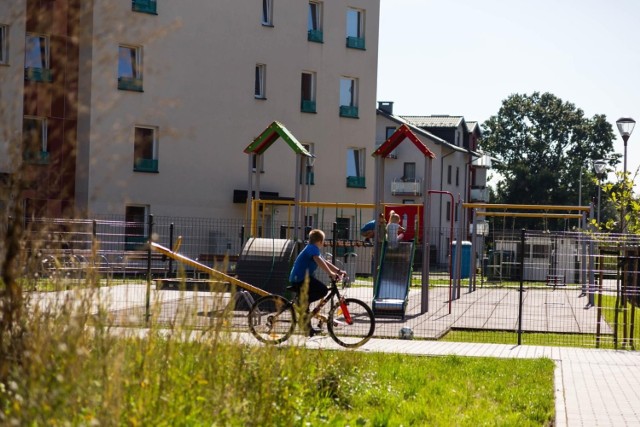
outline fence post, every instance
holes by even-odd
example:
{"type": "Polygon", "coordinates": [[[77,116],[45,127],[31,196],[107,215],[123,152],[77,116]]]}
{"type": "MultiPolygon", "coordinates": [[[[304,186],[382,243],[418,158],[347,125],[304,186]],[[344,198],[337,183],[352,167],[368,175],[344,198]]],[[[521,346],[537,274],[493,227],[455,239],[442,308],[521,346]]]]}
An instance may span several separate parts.
{"type": "Polygon", "coordinates": [[[145,320],[147,324],[150,319],[150,305],[151,283],[152,278],[151,273],[151,238],[153,231],[153,214],[149,214],[148,226],[148,230],[147,234],[148,238],[147,245],[147,262],[146,285],[146,290],[145,313],[145,320]]]}
{"type": "MultiPolygon", "coordinates": [[[[173,241],[174,233],[174,222],[170,223],[169,240],[169,247],[172,251],[174,247],[173,241]]],[[[168,277],[173,277],[173,259],[170,257],[168,257],[168,277]]]]}
{"type": "Polygon", "coordinates": [[[337,226],[337,222],[333,222],[332,227],[332,239],[333,237],[332,246],[332,262],[335,266],[335,263],[337,255],[337,231],[338,233],[337,226]]]}
{"type": "Polygon", "coordinates": [[[525,231],[524,227],[521,231],[521,238],[519,254],[520,260],[520,275],[519,298],[518,323],[518,332],[517,344],[520,345],[522,344],[522,326],[523,304],[523,294],[524,290],[523,286],[524,280],[524,269],[525,235],[525,231]]]}

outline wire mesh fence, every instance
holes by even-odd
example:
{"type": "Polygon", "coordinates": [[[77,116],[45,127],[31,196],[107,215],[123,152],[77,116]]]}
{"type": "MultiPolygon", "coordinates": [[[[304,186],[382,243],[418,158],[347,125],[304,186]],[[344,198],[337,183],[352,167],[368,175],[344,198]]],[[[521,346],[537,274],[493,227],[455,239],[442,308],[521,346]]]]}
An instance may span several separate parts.
{"type": "MultiPolygon", "coordinates": [[[[365,241],[357,231],[331,224],[319,227],[328,230],[323,255],[349,274],[343,285],[347,296],[365,301],[376,313],[376,336],[469,341],[618,348],[636,348],[640,322],[636,308],[640,302],[638,276],[640,268],[640,236],[574,232],[527,231],[489,234],[475,243],[450,241],[450,230],[428,229],[429,247],[413,240],[392,248],[382,241],[365,241]]],[[[240,220],[215,220],[196,218],[151,217],[141,223],[114,216],[85,220],[38,219],[27,222],[22,262],[23,286],[36,306],[49,307],[89,298],[88,311],[106,306],[111,320],[120,325],[145,325],[150,321],[169,324],[179,321],[193,328],[206,328],[223,315],[235,330],[246,331],[246,314],[255,296],[224,277],[231,277],[270,292],[288,296],[286,288],[290,266],[303,243],[293,241],[289,225],[274,223],[250,237],[249,227],[240,220]],[[162,245],[174,249],[197,264],[187,265],[149,249],[144,243],[151,237],[162,245]],[[197,265],[203,265],[223,274],[214,276],[197,265]]],[[[461,229],[454,236],[464,236],[461,229]]]]}

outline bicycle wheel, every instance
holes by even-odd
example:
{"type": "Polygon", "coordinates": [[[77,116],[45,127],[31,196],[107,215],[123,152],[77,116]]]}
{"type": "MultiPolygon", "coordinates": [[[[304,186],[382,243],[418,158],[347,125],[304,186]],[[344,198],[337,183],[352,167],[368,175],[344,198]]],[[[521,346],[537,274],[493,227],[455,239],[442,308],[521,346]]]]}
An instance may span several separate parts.
{"type": "Polygon", "coordinates": [[[250,331],[259,341],[269,344],[278,344],[288,339],[294,331],[296,324],[296,319],[294,306],[291,302],[280,296],[276,295],[269,295],[259,298],[253,305],[248,314],[248,322],[250,331]]]}
{"type": "Polygon", "coordinates": [[[338,303],[330,310],[328,324],[328,331],[330,336],[340,345],[349,348],[353,348],[358,347],[364,344],[373,336],[375,328],[375,319],[372,311],[369,306],[360,300],[349,298],[344,300],[348,312],[348,316],[343,311],[342,305],[338,303]]]}

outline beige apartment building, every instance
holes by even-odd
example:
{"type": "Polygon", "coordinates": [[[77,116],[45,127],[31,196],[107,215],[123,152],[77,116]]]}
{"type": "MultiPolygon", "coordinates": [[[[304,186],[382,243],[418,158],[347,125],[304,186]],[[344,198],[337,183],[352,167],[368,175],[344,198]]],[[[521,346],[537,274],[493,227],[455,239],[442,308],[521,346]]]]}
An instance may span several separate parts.
{"type": "Polygon", "coordinates": [[[29,183],[20,195],[29,215],[89,217],[100,214],[125,214],[133,218],[149,212],[156,215],[220,218],[239,218],[245,215],[250,166],[260,175],[260,190],[269,198],[293,199],[296,179],[295,156],[287,144],[277,142],[264,154],[262,164],[256,165],[243,150],[275,120],[282,124],[315,155],[311,195],[313,201],[372,203],[373,158],[375,136],[379,1],[365,0],[302,1],[298,0],[226,0],[185,2],[166,0],[59,0],[42,5],[22,0],[0,6],[0,88],[3,100],[0,173],[4,180],[22,170],[29,183]],[[22,147],[9,156],[10,147],[22,147]]]}

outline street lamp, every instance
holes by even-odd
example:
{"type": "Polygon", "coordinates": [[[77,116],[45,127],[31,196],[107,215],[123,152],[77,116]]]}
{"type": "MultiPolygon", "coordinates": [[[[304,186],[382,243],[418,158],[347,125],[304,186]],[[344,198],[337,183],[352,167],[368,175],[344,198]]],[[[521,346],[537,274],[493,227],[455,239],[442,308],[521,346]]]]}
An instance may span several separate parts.
{"type": "Polygon", "coordinates": [[[600,223],[601,196],[601,190],[602,182],[606,174],[607,168],[607,163],[603,160],[597,160],[593,162],[594,171],[599,181],[598,189],[597,202],[598,205],[597,216],[598,227],[600,223]]]}
{"type": "Polygon", "coordinates": [[[623,194],[621,200],[621,217],[620,221],[621,227],[621,233],[624,233],[625,202],[624,197],[624,193],[626,190],[627,160],[627,142],[633,130],[636,123],[634,119],[628,117],[624,117],[617,120],[616,123],[619,131],[623,139],[624,144],[623,163],[623,194]]]}

